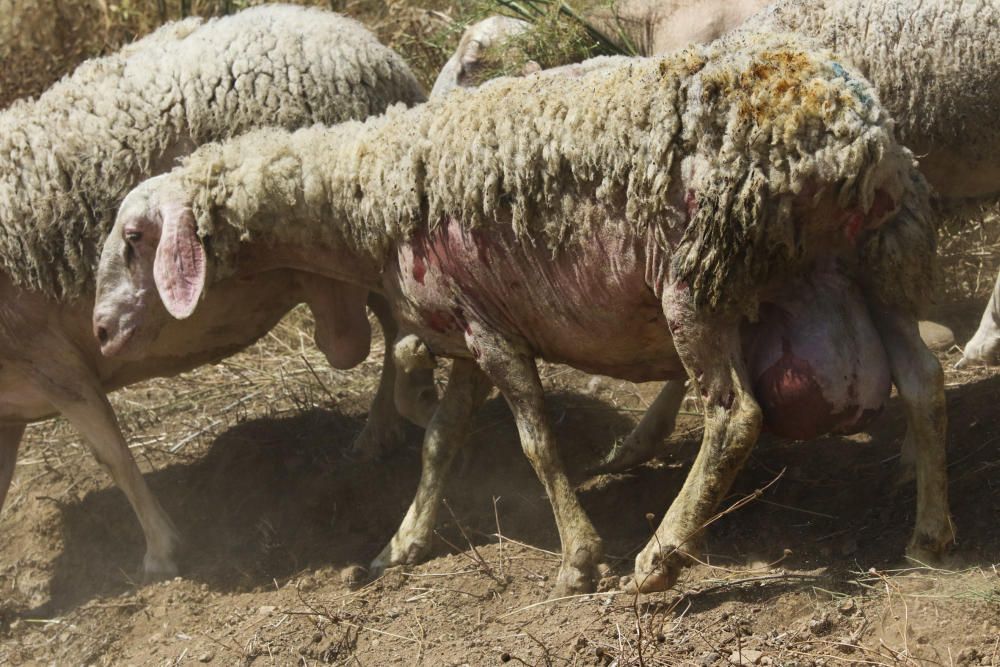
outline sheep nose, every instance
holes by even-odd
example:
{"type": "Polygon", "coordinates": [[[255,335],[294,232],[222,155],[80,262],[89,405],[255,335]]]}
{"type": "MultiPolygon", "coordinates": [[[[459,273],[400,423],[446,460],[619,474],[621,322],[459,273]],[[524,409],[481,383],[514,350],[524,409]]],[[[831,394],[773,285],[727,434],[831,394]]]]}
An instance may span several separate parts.
{"type": "Polygon", "coordinates": [[[97,325],[95,328],[95,334],[98,340],[102,345],[106,343],[109,336],[108,331],[105,326],[97,325]]]}

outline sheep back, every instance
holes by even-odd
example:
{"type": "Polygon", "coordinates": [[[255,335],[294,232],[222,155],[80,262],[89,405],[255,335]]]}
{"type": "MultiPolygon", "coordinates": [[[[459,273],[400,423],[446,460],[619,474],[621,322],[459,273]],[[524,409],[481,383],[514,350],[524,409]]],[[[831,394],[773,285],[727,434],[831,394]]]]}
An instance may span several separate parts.
{"type": "Polygon", "coordinates": [[[839,64],[828,52],[806,49],[796,36],[767,36],[731,52],[703,47],[656,59],[638,59],[575,77],[539,76],[496,80],[476,91],[460,90],[411,110],[394,109],[381,118],[332,128],[313,128],[289,134],[271,130],[254,133],[225,144],[212,144],[194,153],[173,177],[193,199],[200,234],[212,240],[211,249],[222,272],[231,271],[241,242],[254,237],[256,226],[295,216],[296,224],[267,232],[287,235],[291,243],[342,242],[377,262],[386,262],[396,244],[451,217],[472,229],[500,224],[511,227],[522,243],[547,246],[554,253],[571,243],[585,242],[611,212],[635,233],[652,232],[673,259],[672,279],[688,281],[700,306],[732,306],[779,269],[816,253],[803,245],[791,212],[793,200],[817,185],[842,206],[869,208],[879,187],[898,202],[914,169],[911,154],[893,141],[890,119],[876,103],[871,85],[839,64]],[[696,213],[686,217],[682,182],[697,191],[696,213]]]}
{"type": "Polygon", "coordinates": [[[289,129],[319,123],[333,123],[380,113],[395,101],[410,104],[424,100],[420,86],[402,59],[357,22],[319,9],[276,5],[253,8],[229,17],[206,21],[193,19],[166,26],[116,54],[85,63],[35,100],[19,102],[0,114],[0,266],[16,284],[61,299],[91,290],[99,246],[112,224],[118,204],[138,181],[170,167],[175,153],[185,153],[201,143],[230,137],[257,127],[272,125],[289,129]]]}

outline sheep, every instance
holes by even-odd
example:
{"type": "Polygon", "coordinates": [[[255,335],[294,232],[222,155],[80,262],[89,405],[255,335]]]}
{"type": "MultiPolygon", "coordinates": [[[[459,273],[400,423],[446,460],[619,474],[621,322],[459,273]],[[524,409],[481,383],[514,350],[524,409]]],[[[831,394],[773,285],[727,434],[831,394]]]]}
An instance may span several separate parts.
{"type": "MultiPolygon", "coordinates": [[[[1000,95],[1000,5],[994,2],[969,2],[950,0],[928,3],[911,0],[780,0],[720,40],[720,48],[736,48],[759,33],[794,31],[835,52],[865,75],[875,86],[881,102],[893,118],[898,138],[919,156],[920,169],[945,207],[961,207],[970,200],[995,200],[1000,194],[1000,125],[996,121],[1000,95]]],[[[684,391],[667,383],[638,426],[596,469],[603,472],[620,471],[653,457],[672,430],[684,391]]],[[[966,344],[961,365],[977,362],[996,363],[1000,357],[1000,277],[974,337],[966,344]]],[[[911,478],[914,454],[908,445],[903,450],[901,479],[911,478]]]]}
{"type": "MultiPolygon", "coordinates": [[[[622,0],[609,7],[596,9],[586,18],[597,28],[619,42],[626,41],[641,55],[658,55],[695,43],[710,42],[740,24],[749,16],[767,5],[769,0],[673,0],[668,2],[644,0],[622,0]]],[[[477,73],[484,67],[491,51],[504,48],[504,43],[530,30],[531,25],[526,21],[497,14],[466,27],[455,51],[441,70],[431,91],[431,97],[439,96],[459,87],[474,87],[477,83],[477,73]]],[[[524,73],[537,72],[538,64],[531,61],[525,67],[524,73]]]]}
{"type": "MultiPolygon", "coordinates": [[[[261,268],[242,261],[268,252],[272,267],[292,267],[385,293],[402,328],[420,338],[432,353],[454,358],[447,389],[425,435],[422,476],[415,499],[395,536],[372,564],[372,573],[421,558],[429,547],[446,469],[468,432],[469,419],[491,383],[500,389],[514,414],[523,448],[551,499],[564,555],[556,586],[561,592],[591,590],[600,571],[601,541],[575,497],[555,448],[534,361],[536,357],[635,381],[691,378],[707,405],[702,449],[683,488],[636,564],[634,585],[643,591],[672,586],[691,546],[749,453],[765,419],[781,426],[782,411],[807,409],[836,428],[855,428],[888,398],[888,387],[842,392],[845,376],[877,384],[881,368],[897,384],[919,460],[917,517],[910,552],[929,558],[952,542],[945,469],[943,373],[918,336],[916,318],[929,299],[936,241],[924,182],[868,83],[823,51],[804,46],[796,37],[773,35],[751,41],[735,51],[699,47],[660,59],[635,60],[575,77],[506,78],[474,91],[459,90],[410,110],[392,109],[378,119],[296,131],[261,130],[224,143],[204,145],[170,173],[139,185],[124,200],[112,235],[130,236],[163,225],[157,256],[138,270],[170,279],[158,282],[162,301],[181,312],[198,312],[220,278],[249,276],[261,268]],[[811,375],[788,369],[793,385],[772,384],[785,363],[803,361],[820,370],[811,375]],[[840,331],[848,333],[853,351],[838,362],[828,356],[840,331]],[[772,321],[772,307],[813,316],[811,323],[772,321]],[[789,338],[792,358],[772,359],[774,331],[789,338]],[[821,309],[785,290],[789,286],[815,294],[821,309]],[[764,411],[749,384],[764,381],[764,411]],[[759,351],[744,363],[743,343],[759,351]],[[755,329],[758,340],[740,338],[755,329]]],[[[122,261],[104,249],[99,272],[122,261]]]]}
{"type": "MultiPolygon", "coordinates": [[[[177,158],[200,144],[268,125],[292,128],[366,117],[396,103],[422,103],[423,91],[402,59],[355,21],[322,10],[272,4],[214,20],[189,19],[165,27],[116,54],[87,62],[34,101],[20,101],[0,114],[0,303],[0,415],[5,423],[0,432],[0,508],[9,487],[25,423],[60,413],[71,421],[129,499],[141,523],[147,546],[142,568],[149,579],[176,575],[177,531],[143,480],[121,433],[105,392],[151,377],[175,374],[230,355],[261,337],[293,306],[306,300],[317,317],[317,341],[333,364],[348,368],[368,355],[367,290],[295,271],[278,271],[246,281],[225,281],[197,316],[169,325],[139,353],[104,357],[91,329],[96,259],[122,198],[138,181],[170,169],[177,158]]],[[[357,444],[373,448],[397,435],[402,424],[392,404],[393,370],[390,354],[368,423],[357,444]]],[[[372,302],[390,341],[396,326],[382,300],[372,302]]],[[[165,317],[154,293],[147,296],[151,318],[165,317]]],[[[128,348],[124,340],[110,341],[108,331],[96,331],[105,344],[128,348]]],[[[425,392],[428,377],[416,378],[414,391],[425,392]]]]}

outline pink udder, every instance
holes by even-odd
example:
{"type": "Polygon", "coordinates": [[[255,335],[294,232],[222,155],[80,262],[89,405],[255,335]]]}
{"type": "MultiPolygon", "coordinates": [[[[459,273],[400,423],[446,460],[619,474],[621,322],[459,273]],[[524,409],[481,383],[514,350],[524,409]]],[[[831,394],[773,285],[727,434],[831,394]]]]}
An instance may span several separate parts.
{"type": "Polygon", "coordinates": [[[767,429],[779,436],[794,439],[809,439],[828,432],[854,432],[861,429],[880,412],[889,394],[891,383],[886,355],[861,295],[851,283],[835,273],[825,273],[790,285],[771,303],[762,304],[758,323],[749,328],[744,341],[754,394],[762,408],[767,429]]]}

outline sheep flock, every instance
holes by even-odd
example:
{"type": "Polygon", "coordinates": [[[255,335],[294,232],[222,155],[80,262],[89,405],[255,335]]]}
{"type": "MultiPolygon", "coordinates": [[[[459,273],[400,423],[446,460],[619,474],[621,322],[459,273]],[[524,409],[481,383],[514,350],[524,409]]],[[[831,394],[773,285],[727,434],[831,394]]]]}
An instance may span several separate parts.
{"type": "MultiPolygon", "coordinates": [[[[482,2],[461,10],[449,4],[330,3],[330,7],[220,2],[214,18],[180,17],[112,51],[113,23],[144,25],[130,6],[86,1],[79,11],[8,0],[0,56],[28,89],[48,51],[52,73],[99,51],[40,93],[0,110],[0,519],[14,537],[0,551],[0,582],[13,596],[0,604],[0,662],[213,662],[215,654],[296,664],[389,662],[566,664],[818,664],[837,651],[862,664],[987,664],[997,624],[963,630],[963,600],[995,611],[997,562],[995,448],[973,414],[991,404],[991,365],[1000,364],[1000,275],[987,308],[942,302],[941,235],[1000,203],[1000,4],[995,0],[652,0],[482,2]],[[198,399],[143,406],[144,420],[183,419],[190,434],[164,432],[171,468],[150,462],[130,414],[147,380],[179,397],[186,372],[219,362],[246,380],[261,371],[244,351],[260,340],[281,344],[283,361],[270,371],[285,388],[297,371],[323,398],[296,397],[278,436],[242,415],[262,389],[228,402],[226,419],[200,423],[198,399]],[[81,514],[65,510],[81,495],[60,471],[67,439],[37,447],[49,418],[63,417],[127,500],[130,513],[91,510],[92,541],[125,556],[94,559],[72,548],[81,514]],[[192,605],[237,582],[240,591],[277,596],[247,642],[245,617],[179,655],[173,637],[191,642],[192,605]],[[86,657],[62,653],[79,640],[37,642],[23,624],[79,611],[118,615],[114,632],[157,633],[141,651],[90,639],[86,657]],[[30,486],[47,475],[60,482],[46,497],[64,514],[65,551],[49,583],[21,553],[35,531],[30,486]],[[228,421],[238,443],[200,484],[184,451],[228,421]],[[212,545],[242,529],[259,535],[269,557],[251,568],[239,549],[212,545]],[[486,524],[451,508],[468,489],[493,497],[486,524]],[[384,45],[385,32],[335,10],[422,25],[384,45]],[[816,622],[780,607],[808,581],[816,622]],[[324,427],[314,452],[298,448],[315,425],[357,408],[364,416],[324,427]],[[285,626],[313,638],[298,646],[254,643],[285,626]],[[531,45],[561,27],[588,58],[575,60],[562,43],[531,45]],[[262,483],[249,463],[271,442],[281,444],[262,483]],[[467,558],[443,573],[421,569],[442,550],[467,558]],[[532,510],[504,532],[502,502],[532,510]],[[430,43],[426,25],[447,26],[448,50],[430,43]],[[168,612],[138,615],[144,596],[166,601],[168,612]],[[754,607],[746,626],[727,620],[741,604],[754,607]],[[961,596],[939,594],[948,576],[961,579],[961,596]],[[471,610],[476,623],[441,615],[455,606],[471,610]],[[426,75],[428,49],[439,52],[436,81],[426,75]],[[619,416],[619,391],[643,397],[619,416]],[[505,432],[482,424],[500,405],[505,432]],[[972,337],[963,347],[932,318],[972,337]],[[283,332],[288,314],[301,324],[294,342],[283,332]],[[308,484],[303,459],[327,470],[308,484]],[[499,480],[473,471],[485,455],[499,480]],[[38,24],[37,44],[22,28],[38,24]]],[[[175,11],[166,0],[156,3],[161,20],[175,11]]]]}

